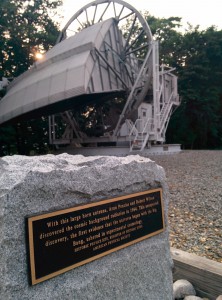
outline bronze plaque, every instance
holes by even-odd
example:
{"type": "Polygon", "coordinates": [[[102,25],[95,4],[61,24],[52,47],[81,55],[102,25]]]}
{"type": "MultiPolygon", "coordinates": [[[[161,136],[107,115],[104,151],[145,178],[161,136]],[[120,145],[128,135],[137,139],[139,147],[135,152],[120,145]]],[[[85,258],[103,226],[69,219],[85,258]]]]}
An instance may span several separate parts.
{"type": "Polygon", "coordinates": [[[160,233],[165,230],[164,219],[164,213],[162,199],[162,189],[156,189],[110,199],[74,207],[27,218],[29,247],[29,254],[31,281],[32,285],[36,284],[94,260],[120,249],[141,241],[147,238],[160,233]]]}

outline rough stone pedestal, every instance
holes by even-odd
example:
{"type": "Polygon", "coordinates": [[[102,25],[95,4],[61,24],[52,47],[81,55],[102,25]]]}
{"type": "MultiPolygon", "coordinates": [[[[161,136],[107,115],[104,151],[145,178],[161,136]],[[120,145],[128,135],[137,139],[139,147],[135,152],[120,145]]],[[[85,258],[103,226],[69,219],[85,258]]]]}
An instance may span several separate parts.
{"type": "Polygon", "coordinates": [[[145,299],[150,300],[172,300],[172,263],[170,255],[167,230],[160,234],[106,256],[46,281],[33,286],[28,285],[27,253],[26,249],[27,243],[25,231],[25,217],[35,214],[39,214],[74,206],[79,204],[102,200],[156,188],[162,187],[165,211],[165,220],[167,220],[167,188],[163,169],[150,160],[139,156],[129,156],[124,158],[112,157],[84,157],[80,155],[74,156],[63,154],[58,156],[50,155],[35,157],[16,156],[0,158],[0,279],[0,299],[10,300],[73,299],[79,300],[83,299],[112,300],[116,299],[127,300],[145,299]]]}

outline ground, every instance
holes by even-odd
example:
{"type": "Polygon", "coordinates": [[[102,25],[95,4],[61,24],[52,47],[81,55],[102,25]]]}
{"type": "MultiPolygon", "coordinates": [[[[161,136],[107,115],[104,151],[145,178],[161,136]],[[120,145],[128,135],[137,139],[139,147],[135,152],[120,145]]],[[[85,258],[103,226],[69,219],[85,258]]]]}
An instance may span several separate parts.
{"type": "Polygon", "coordinates": [[[222,151],[183,151],[177,154],[159,155],[149,157],[155,161],[165,169],[169,190],[169,197],[170,201],[169,208],[170,238],[170,242],[171,246],[188,252],[197,254],[222,263],[222,171],[222,151]]]}

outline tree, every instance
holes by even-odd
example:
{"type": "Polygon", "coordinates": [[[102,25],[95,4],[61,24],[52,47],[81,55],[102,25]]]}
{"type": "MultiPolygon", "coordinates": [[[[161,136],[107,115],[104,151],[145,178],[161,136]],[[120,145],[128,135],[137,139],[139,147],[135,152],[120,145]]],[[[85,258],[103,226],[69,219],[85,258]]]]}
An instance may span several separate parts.
{"type": "Polygon", "coordinates": [[[58,24],[49,17],[49,13],[52,14],[63,1],[37,0],[23,1],[3,0],[0,4],[0,9],[1,13],[0,18],[0,28],[1,38],[0,42],[2,47],[2,51],[0,61],[0,68],[2,75],[8,77],[12,76],[15,77],[26,71],[35,60],[35,53],[38,51],[47,51],[55,42],[58,35],[58,24]]]}
{"type": "MultiPolygon", "coordinates": [[[[0,59],[0,77],[4,76],[13,78],[18,76],[29,68],[35,62],[35,54],[38,52],[44,52],[54,45],[59,33],[58,25],[52,18],[56,13],[58,8],[63,2],[59,0],[31,0],[27,1],[21,0],[1,0],[0,5],[0,44],[1,48],[0,59]]],[[[0,128],[0,155],[7,153],[13,153],[17,150],[20,154],[28,154],[31,150],[35,150],[38,154],[45,151],[43,146],[45,145],[46,125],[45,126],[46,119],[44,118],[37,120],[24,121],[18,124],[11,126],[5,126],[0,128]],[[37,134],[33,134],[34,128],[38,128],[37,134]]]]}
{"type": "Polygon", "coordinates": [[[152,33],[154,39],[159,42],[160,61],[166,65],[173,67],[178,66],[177,60],[180,60],[180,57],[177,57],[178,52],[180,52],[181,48],[182,38],[182,34],[179,30],[181,26],[181,18],[177,17],[161,18],[157,18],[153,16],[146,12],[145,17],[148,23],[152,33]]]}
{"type": "Polygon", "coordinates": [[[222,146],[221,135],[221,124],[222,118],[221,111],[222,105],[221,101],[222,89],[222,31],[218,31],[215,27],[211,27],[204,31],[199,31],[198,27],[190,27],[188,31],[183,35],[181,52],[177,54],[181,57],[180,62],[177,59],[179,80],[179,92],[182,98],[182,103],[173,117],[170,123],[167,137],[169,142],[176,141],[172,137],[172,131],[174,136],[180,136],[180,139],[186,148],[204,149],[205,148],[218,148],[222,146]],[[184,128],[185,134],[178,133],[184,128]]]}

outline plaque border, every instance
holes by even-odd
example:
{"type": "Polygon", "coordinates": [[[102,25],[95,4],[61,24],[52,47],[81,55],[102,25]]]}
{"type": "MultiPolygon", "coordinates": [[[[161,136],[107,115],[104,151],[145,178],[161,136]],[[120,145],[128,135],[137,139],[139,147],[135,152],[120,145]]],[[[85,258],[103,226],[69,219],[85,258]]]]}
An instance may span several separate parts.
{"type": "Polygon", "coordinates": [[[165,231],[166,226],[165,221],[164,208],[162,196],[163,193],[162,188],[155,188],[157,189],[148,190],[131,194],[126,195],[104,200],[95,201],[90,203],[77,205],[69,208],[57,210],[52,212],[40,214],[35,216],[27,217],[28,242],[29,258],[30,280],[31,286],[42,282],[64,273],[78,267],[98,259],[116,251],[120,250],[129,246],[135,244],[148,238],[156,235],[165,231]],[[113,203],[119,201],[143,195],[155,193],[156,192],[160,192],[160,199],[162,214],[162,221],[163,227],[159,230],[153,232],[124,244],[113,248],[102,253],[91,257],[82,261],[69,266],[55,272],[49,274],[38,279],[36,279],[35,264],[34,242],[33,235],[33,221],[42,220],[47,218],[56,216],[92,207],[99,206],[109,203],[113,203]]]}

